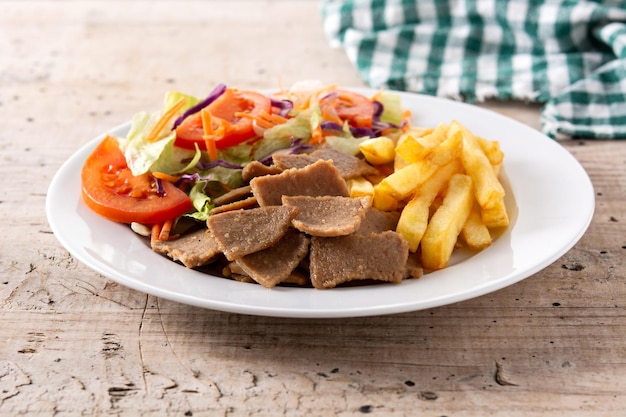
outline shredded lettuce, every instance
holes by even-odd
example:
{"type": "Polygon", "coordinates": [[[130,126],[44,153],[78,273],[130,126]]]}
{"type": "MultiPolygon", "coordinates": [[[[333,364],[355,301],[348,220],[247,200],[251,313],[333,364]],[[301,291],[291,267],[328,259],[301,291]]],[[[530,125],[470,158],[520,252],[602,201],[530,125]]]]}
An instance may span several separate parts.
{"type": "Polygon", "coordinates": [[[313,105],[307,109],[299,112],[294,117],[289,119],[286,123],[277,125],[266,130],[262,139],[256,142],[253,147],[251,155],[253,160],[263,160],[277,151],[285,149],[292,148],[296,142],[300,145],[307,143],[310,139],[313,130],[319,125],[321,117],[319,106],[313,105]]]}
{"type": "MultiPolygon", "coordinates": [[[[165,135],[157,141],[148,142],[148,133],[161,117],[161,113],[139,112],[133,116],[129,133],[124,139],[119,139],[120,148],[124,154],[129,167],[135,176],[151,171],[158,171],[170,174],[178,174],[189,167],[181,161],[188,159],[199,159],[198,150],[195,151],[174,147],[175,133],[169,125],[165,130],[165,135]]],[[[198,103],[198,99],[190,95],[175,91],[168,91],[165,95],[163,112],[168,109],[181,98],[187,99],[184,110],[198,103]]]]}
{"type": "Polygon", "coordinates": [[[183,106],[183,111],[188,109],[194,106],[200,102],[200,99],[191,95],[176,91],[169,91],[165,93],[164,102],[164,110],[168,109],[176,103],[181,98],[185,98],[186,102],[184,108],[183,106]]]}
{"type": "Polygon", "coordinates": [[[330,135],[325,138],[327,144],[345,153],[356,156],[360,153],[359,144],[371,137],[369,136],[355,137],[349,124],[345,122],[341,131],[336,135],[330,135]]]}
{"type": "Polygon", "coordinates": [[[335,148],[340,150],[345,153],[355,156],[360,153],[359,144],[371,138],[367,137],[363,137],[357,138],[352,137],[332,136],[326,136],[326,143],[335,148]]]}
{"type": "Polygon", "coordinates": [[[127,137],[119,140],[120,148],[124,154],[128,165],[134,175],[137,176],[150,171],[158,171],[170,174],[175,174],[182,171],[186,166],[182,161],[186,159],[191,159],[196,156],[196,152],[191,150],[184,149],[174,146],[175,136],[174,130],[158,141],[150,142],[147,140],[147,136],[152,126],[155,124],[159,117],[158,113],[139,112],[133,116],[131,127],[127,137]]]}
{"type": "Polygon", "coordinates": [[[380,117],[381,122],[391,123],[399,126],[402,122],[403,109],[400,95],[396,93],[388,91],[384,91],[379,94],[378,100],[383,106],[383,112],[380,117]]]}
{"type": "Polygon", "coordinates": [[[301,111],[294,117],[290,119],[284,124],[280,124],[268,129],[264,133],[264,139],[272,140],[276,139],[293,138],[297,139],[310,138],[312,130],[318,125],[321,118],[320,106],[314,105],[305,110],[301,111]]]}
{"type": "Polygon", "coordinates": [[[209,212],[215,206],[212,202],[210,197],[204,191],[208,181],[197,181],[191,189],[189,193],[189,196],[196,211],[185,215],[186,217],[190,217],[197,220],[202,221],[206,221],[209,216],[209,212]]]}
{"type": "Polygon", "coordinates": [[[237,188],[243,185],[242,173],[242,169],[236,169],[226,168],[221,166],[217,166],[205,171],[201,171],[200,174],[203,177],[209,178],[211,180],[225,185],[231,188],[237,188]]]}

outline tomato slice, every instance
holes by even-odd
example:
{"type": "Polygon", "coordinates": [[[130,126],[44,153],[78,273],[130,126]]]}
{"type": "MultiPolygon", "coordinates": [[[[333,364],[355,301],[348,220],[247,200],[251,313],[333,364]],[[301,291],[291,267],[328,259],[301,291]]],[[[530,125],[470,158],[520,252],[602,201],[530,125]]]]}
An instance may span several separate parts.
{"type": "Polygon", "coordinates": [[[183,214],[192,208],[192,202],[185,193],[172,184],[162,180],[163,194],[158,194],[156,179],[148,173],[138,176],[134,176],[128,166],[115,138],[107,136],[96,148],[88,158],[83,166],[81,174],[83,200],[93,211],[113,221],[124,223],[138,222],[144,224],[158,224],[175,218],[183,214]]]}
{"type": "Polygon", "coordinates": [[[343,120],[347,120],[349,124],[355,127],[365,127],[370,128],[372,125],[374,110],[374,104],[370,99],[358,93],[346,90],[337,90],[338,95],[338,99],[333,102],[337,116],[343,120]]]}
{"type": "MultiPolygon", "coordinates": [[[[263,111],[271,112],[271,100],[265,95],[252,91],[244,91],[229,88],[205,109],[211,113],[214,131],[220,127],[219,119],[228,122],[223,137],[216,141],[216,148],[223,149],[237,145],[255,136],[252,119],[244,117],[238,117],[235,113],[247,113],[253,116],[258,116],[263,111]]],[[[176,136],[175,145],[187,149],[195,149],[195,143],[203,150],[207,150],[204,135],[201,111],[186,118],[176,129],[176,136]]]]}

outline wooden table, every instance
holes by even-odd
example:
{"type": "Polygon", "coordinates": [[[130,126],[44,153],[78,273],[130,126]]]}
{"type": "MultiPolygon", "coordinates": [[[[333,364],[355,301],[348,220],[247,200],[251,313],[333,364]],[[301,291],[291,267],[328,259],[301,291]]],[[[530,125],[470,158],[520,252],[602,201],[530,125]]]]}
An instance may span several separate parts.
{"type": "MultiPolygon", "coordinates": [[[[363,86],[343,51],[330,48],[322,32],[317,0],[286,1],[0,1],[0,209],[4,233],[0,256],[0,415],[224,415],[276,415],[495,416],[614,416],[626,414],[626,143],[577,140],[561,142],[585,167],[595,186],[597,209],[588,232],[572,250],[544,270],[515,285],[472,300],[435,309],[380,317],[316,320],[254,317],[201,309],[150,296],[116,284],[73,259],[52,234],[44,210],[48,184],[61,164],[89,139],[125,121],[137,110],[159,108],[164,90],[203,91],[221,81],[245,88],[269,88],[303,79],[315,79],[347,86],[363,86]]],[[[491,103],[491,108],[538,128],[538,106],[491,103]]]]}

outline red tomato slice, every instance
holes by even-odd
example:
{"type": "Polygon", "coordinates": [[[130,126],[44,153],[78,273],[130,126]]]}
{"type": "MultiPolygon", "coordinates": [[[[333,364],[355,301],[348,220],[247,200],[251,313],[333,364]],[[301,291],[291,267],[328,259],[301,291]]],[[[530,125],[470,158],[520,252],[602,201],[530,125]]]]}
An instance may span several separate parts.
{"type": "Polygon", "coordinates": [[[371,127],[374,113],[374,104],[370,99],[358,93],[346,90],[336,90],[339,96],[335,103],[335,107],[336,113],[341,119],[346,120],[354,127],[371,127]]]}
{"type": "MultiPolygon", "coordinates": [[[[222,119],[229,123],[223,138],[216,141],[216,148],[223,149],[237,145],[255,136],[252,119],[248,118],[235,116],[236,113],[243,112],[257,117],[263,110],[271,113],[271,100],[264,95],[253,91],[242,91],[229,88],[206,108],[210,113],[214,121],[214,131],[220,127],[217,119],[222,119]]],[[[204,131],[202,123],[201,111],[186,118],[176,129],[176,136],[175,145],[187,149],[195,149],[195,143],[203,150],[207,150],[204,138],[204,131]]]]}
{"type": "Polygon", "coordinates": [[[96,148],[88,158],[83,166],[81,174],[83,200],[93,211],[113,221],[124,223],[138,222],[144,224],[158,224],[175,218],[183,214],[192,208],[192,202],[185,193],[172,184],[166,181],[162,181],[164,193],[158,194],[155,178],[149,174],[134,176],[128,166],[115,138],[107,136],[96,148]]]}

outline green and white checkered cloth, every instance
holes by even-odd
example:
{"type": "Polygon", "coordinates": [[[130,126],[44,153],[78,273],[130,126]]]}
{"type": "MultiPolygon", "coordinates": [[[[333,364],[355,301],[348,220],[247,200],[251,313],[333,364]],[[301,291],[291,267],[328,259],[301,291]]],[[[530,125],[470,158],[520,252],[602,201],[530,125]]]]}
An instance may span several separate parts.
{"type": "Polygon", "coordinates": [[[348,57],[367,84],[373,87],[408,91],[474,102],[490,99],[520,100],[543,103],[541,122],[544,133],[553,138],[574,137],[605,139],[626,138],[626,1],[510,0],[325,0],[321,5],[324,30],[331,42],[344,48],[348,57]]]}

